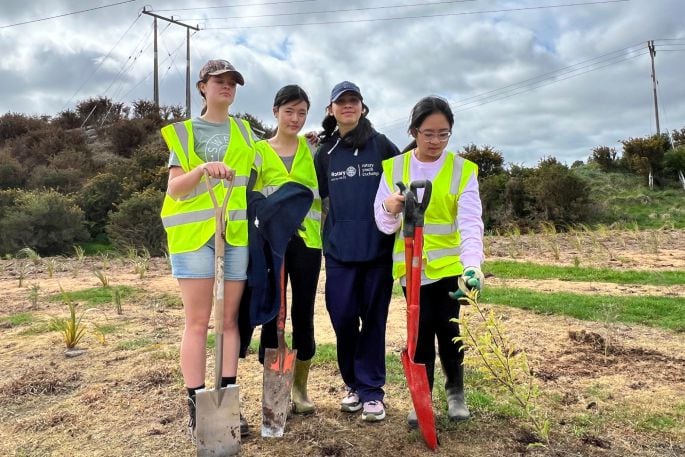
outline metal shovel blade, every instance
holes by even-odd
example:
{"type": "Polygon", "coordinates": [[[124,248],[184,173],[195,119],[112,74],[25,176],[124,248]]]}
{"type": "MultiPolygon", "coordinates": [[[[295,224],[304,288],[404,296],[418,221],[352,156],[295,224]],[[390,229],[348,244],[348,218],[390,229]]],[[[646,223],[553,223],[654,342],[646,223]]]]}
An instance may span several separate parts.
{"type": "Polygon", "coordinates": [[[412,361],[406,348],[401,356],[405,374],[418,421],[420,431],[427,446],[432,450],[437,449],[438,442],[432,405],[431,393],[428,381],[426,369],[424,364],[418,364],[412,361]]]}
{"type": "Polygon", "coordinates": [[[290,399],[290,395],[293,383],[295,361],[297,350],[291,350],[286,347],[280,347],[276,349],[270,348],[265,349],[262,409],[262,426],[261,433],[262,437],[283,437],[290,399]]]}
{"type": "Polygon", "coordinates": [[[196,429],[197,457],[234,456],[240,452],[240,420],[239,387],[234,384],[223,388],[215,389],[203,389],[196,392],[196,429]]]}

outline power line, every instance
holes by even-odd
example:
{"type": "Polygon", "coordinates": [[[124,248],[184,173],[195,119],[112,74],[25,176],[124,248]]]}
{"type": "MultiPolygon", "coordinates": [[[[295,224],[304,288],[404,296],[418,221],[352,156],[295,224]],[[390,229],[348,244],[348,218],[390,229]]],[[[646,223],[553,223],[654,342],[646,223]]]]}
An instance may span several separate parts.
{"type": "MultiPolygon", "coordinates": [[[[463,111],[504,99],[572,78],[647,54],[649,52],[643,48],[637,48],[643,44],[637,44],[595,57],[578,62],[546,73],[495,89],[449,103],[455,112],[463,111]]],[[[382,128],[392,128],[405,122],[405,119],[398,119],[381,125],[382,128]]]]}
{"type": "Polygon", "coordinates": [[[95,74],[107,60],[112,53],[121,42],[142,15],[140,12],[137,16],[115,44],[100,62],[90,75],[85,79],[71,97],[67,101],[62,109],[63,112],[69,105],[74,98],[80,91],[84,86],[95,74]]]}
{"type": "Polygon", "coordinates": [[[333,13],[351,12],[362,11],[388,9],[434,6],[448,4],[473,2],[479,0],[452,0],[448,1],[427,2],[411,4],[387,5],[382,6],[341,9],[326,10],[299,12],[263,14],[259,15],[237,16],[201,18],[184,19],[187,20],[203,20],[207,21],[214,20],[237,19],[275,17],[286,16],[309,15],[333,13]]]}
{"type": "Polygon", "coordinates": [[[0,26],[0,29],[8,28],[22,25],[44,21],[83,13],[101,9],[108,8],[120,5],[134,2],[139,0],[128,0],[115,3],[87,9],[71,12],[49,17],[37,19],[0,26]]]}
{"type": "Polygon", "coordinates": [[[231,30],[261,28],[286,27],[316,25],[326,25],[348,23],[375,22],[414,19],[459,16],[510,12],[538,10],[567,7],[582,6],[616,3],[627,2],[632,0],[604,0],[588,2],[550,5],[492,10],[486,10],[466,12],[436,14],[381,18],[369,19],[337,20],[313,22],[282,24],[256,25],[244,26],[214,27],[208,27],[204,30],[231,30]]]}
{"type": "MultiPolygon", "coordinates": [[[[152,76],[153,72],[151,71],[137,83],[133,86],[132,86],[130,90],[120,97],[120,99],[124,99],[151,76],[152,76]]],[[[182,42],[177,48],[172,51],[172,54],[176,54],[181,47],[182,47],[184,43],[182,42]]],[[[164,60],[162,60],[162,63],[165,63],[166,61],[170,56],[166,56],[164,60]]],[[[191,37],[195,35],[198,32],[196,31],[191,34],[191,37]]]]}
{"type": "Polygon", "coordinates": [[[260,3],[252,3],[233,5],[206,6],[202,7],[179,8],[169,9],[165,9],[153,10],[158,12],[181,11],[197,10],[214,9],[219,9],[240,7],[249,6],[263,6],[268,5],[287,4],[300,3],[313,2],[317,0],[291,0],[289,1],[280,1],[260,3]]]}
{"type": "Polygon", "coordinates": [[[524,90],[517,92],[494,98],[489,98],[473,106],[466,106],[467,104],[462,107],[457,104],[456,107],[455,112],[463,111],[484,105],[496,101],[508,98],[517,95],[535,90],[539,88],[580,76],[591,72],[596,71],[615,64],[648,54],[647,50],[643,52],[616,60],[594,68],[562,78],[551,80],[553,81],[542,82],[536,85],[532,85],[524,90]]]}
{"type": "MultiPolygon", "coordinates": [[[[122,66],[117,74],[113,79],[109,86],[104,90],[104,96],[119,81],[122,85],[124,81],[119,79],[123,74],[131,69],[138,58],[143,52],[149,48],[150,44],[149,42],[145,47],[145,43],[154,32],[151,26],[148,33],[142,37],[140,41],[136,45],[131,53],[128,57],[126,62],[122,66]]],[[[113,101],[115,98],[113,95],[112,97],[113,101]]],[[[113,93],[116,94],[116,89],[113,93]]]]}

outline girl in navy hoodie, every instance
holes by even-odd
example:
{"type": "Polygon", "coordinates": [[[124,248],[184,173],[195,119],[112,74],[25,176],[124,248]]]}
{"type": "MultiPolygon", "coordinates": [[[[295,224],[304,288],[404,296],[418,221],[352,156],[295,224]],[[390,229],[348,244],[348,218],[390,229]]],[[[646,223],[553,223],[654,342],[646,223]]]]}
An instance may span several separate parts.
{"type": "Polygon", "coordinates": [[[382,172],[382,161],[398,154],[399,150],[389,139],[374,130],[367,117],[369,110],[364,103],[359,86],[345,80],[333,88],[323,125],[320,144],[315,159],[320,196],[329,202],[323,230],[323,244],[326,273],[325,301],[337,339],[337,354],[339,369],[348,390],[341,402],[341,410],[352,413],[362,410],[362,419],[371,422],[385,419],[384,391],[385,377],[385,335],[389,304],[392,292],[392,258],[393,236],[379,232],[374,219],[374,200],[382,172]]]}

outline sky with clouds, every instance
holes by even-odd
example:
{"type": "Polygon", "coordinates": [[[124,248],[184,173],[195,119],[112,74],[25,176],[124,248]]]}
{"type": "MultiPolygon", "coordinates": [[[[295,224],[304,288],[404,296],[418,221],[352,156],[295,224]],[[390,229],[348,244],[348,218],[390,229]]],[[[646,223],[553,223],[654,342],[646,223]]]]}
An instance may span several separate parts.
{"type": "MultiPolygon", "coordinates": [[[[90,0],[1,0],[0,13],[0,114],[12,112],[51,116],[87,98],[102,96],[130,105],[132,101],[153,96],[153,20],[142,9],[201,28],[191,34],[192,114],[200,113],[201,99],[194,88],[200,66],[210,58],[228,58],[244,76],[247,84],[240,88],[231,112],[248,112],[273,125],[271,106],[275,92],[285,84],[298,83],[309,93],[312,104],[306,129],[316,129],[322,119],[332,86],[342,80],[352,80],[360,86],[375,126],[402,148],[409,140],[407,129],[410,108],[425,95],[439,95],[449,100],[457,118],[449,148],[455,151],[470,143],[492,146],[503,153],[506,162],[534,166],[542,157],[553,156],[570,165],[577,160],[586,160],[594,146],[621,147],[619,140],[656,134],[648,39],[654,41],[661,132],[685,127],[685,85],[682,80],[685,39],[685,0],[463,0],[459,1],[417,0],[237,0],[158,1],[90,0]],[[37,22],[30,21],[98,7],[103,8],[37,22]]],[[[158,21],[160,104],[185,105],[186,28],[158,21]]]]}

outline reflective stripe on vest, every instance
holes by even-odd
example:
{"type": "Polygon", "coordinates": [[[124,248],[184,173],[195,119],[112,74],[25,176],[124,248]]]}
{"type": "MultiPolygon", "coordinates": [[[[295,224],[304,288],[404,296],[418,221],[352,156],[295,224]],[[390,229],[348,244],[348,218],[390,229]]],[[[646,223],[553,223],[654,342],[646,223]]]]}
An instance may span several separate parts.
{"type": "MultiPolygon", "coordinates": [[[[460,274],[463,270],[459,257],[461,252],[460,245],[460,237],[453,208],[456,208],[459,196],[472,173],[477,173],[476,165],[451,152],[446,151],[447,156],[440,171],[436,175],[433,183],[433,193],[425,216],[423,261],[424,267],[422,271],[426,278],[435,279],[460,274]],[[451,173],[447,174],[448,168],[452,168],[451,173]]],[[[408,153],[384,161],[383,165],[387,183],[390,188],[394,190],[394,184],[399,181],[409,185],[409,169],[411,157],[408,153]]],[[[397,278],[404,275],[406,271],[403,234],[401,228],[397,233],[393,253],[393,276],[397,278]]]]}
{"type": "MultiPolygon", "coordinates": [[[[166,193],[161,215],[163,224],[166,230],[170,254],[189,252],[199,249],[215,232],[214,208],[207,189],[206,178],[202,177],[193,190],[181,198],[175,199],[166,193]]],[[[229,142],[223,163],[236,171],[227,209],[227,242],[235,246],[247,246],[247,219],[246,188],[254,159],[254,151],[248,125],[241,119],[229,118],[229,142]]],[[[195,154],[191,119],[166,126],[162,130],[162,135],[168,146],[177,156],[184,171],[188,172],[205,162],[195,154]]],[[[219,205],[223,201],[226,191],[223,180],[209,178],[219,205]]]]}

